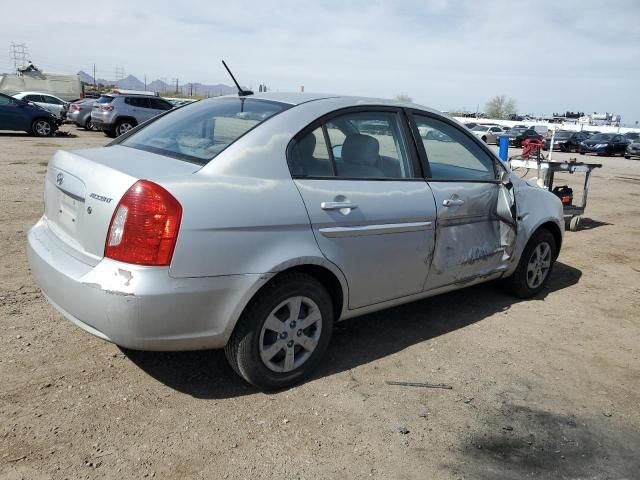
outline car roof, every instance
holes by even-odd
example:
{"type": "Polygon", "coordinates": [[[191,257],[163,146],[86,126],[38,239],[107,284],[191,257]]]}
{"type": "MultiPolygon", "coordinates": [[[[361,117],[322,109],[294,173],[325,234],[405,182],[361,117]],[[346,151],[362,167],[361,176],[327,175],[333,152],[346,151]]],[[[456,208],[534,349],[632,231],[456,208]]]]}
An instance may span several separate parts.
{"type": "MultiPolygon", "coordinates": [[[[331,101],[332,104],[339,103],[339,107],[362,106],[391,106],[411,108],[439,114],[440,115],[447,115],[440,111],[426,106],[414,103],[390,99],[334,94],[292,92],[288,93],[284,92],[264,92],[244,97],[247,98],[278,102],[288,104],[294,106],[303,104],[309,102],[316,102],[331,101]]],[[[227,95],[228,98],[237,98],[237,95],[227,95]]]]}
{"type": "Polygon", "coordinates": [[[22,91],[15,94],[14,95],[14,96],[19,95],[43,95],[50,96],[56,98],[60,98],[55,95],[47,92],[27,91],[22,91]]]}

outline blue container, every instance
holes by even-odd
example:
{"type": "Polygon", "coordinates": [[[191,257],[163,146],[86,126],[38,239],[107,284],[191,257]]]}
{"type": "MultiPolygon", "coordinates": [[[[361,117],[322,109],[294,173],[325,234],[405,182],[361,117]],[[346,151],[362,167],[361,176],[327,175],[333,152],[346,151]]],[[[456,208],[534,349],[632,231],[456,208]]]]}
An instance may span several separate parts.
{"type": "Polygon", "coordinates": [[[508,160],[508,154],[509,140],[508,136],[500,136],[499,139],[499,157],[503,162],[507,162],[508,160]]]}

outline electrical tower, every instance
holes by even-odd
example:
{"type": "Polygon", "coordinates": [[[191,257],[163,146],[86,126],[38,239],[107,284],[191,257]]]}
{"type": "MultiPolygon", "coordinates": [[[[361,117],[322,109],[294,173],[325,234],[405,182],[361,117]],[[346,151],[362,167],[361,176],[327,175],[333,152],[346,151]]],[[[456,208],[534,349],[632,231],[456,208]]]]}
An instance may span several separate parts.
{"type": "Polygon", "coordinates": [[[115,70],[115,80],[116,82],[123,79],[125,75],[124,68],[122,67],[116,67],[115,70]]]}
{"type": "Polygon", "coordinates": [[[13,62],[15,71],[16,70],[17,72],[19,67],[23,67],[27,64],[28,56],[28,48],[25,43],[19,44],[15,43],[11,43],[10,48],[10,57],[13,62]]]}

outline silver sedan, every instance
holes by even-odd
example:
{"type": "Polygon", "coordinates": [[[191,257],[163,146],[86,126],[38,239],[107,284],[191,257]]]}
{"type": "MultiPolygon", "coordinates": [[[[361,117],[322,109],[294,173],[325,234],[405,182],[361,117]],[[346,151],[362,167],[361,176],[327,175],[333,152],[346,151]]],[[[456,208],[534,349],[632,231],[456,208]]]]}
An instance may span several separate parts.
{"type": "Polygon", "coordinates": [[[477,125],[471,129],[472,133],[486,143],[491,143],[498,144],[498,137],[503,135],[504,131],[502,127],[495,125],[477,125]]]}
{"type": "Polygon", "coordinates": [[[517,178],[468,128],[426,107],[375,99],[267,93],[258,95],[212,98],[169,112],[125,134],[105,148],[55,153],[45,177],[45,213],[28,234],[28,253],[33,276],[52,305],[76,325],[101,338],[127,348],[147,350],[184,350],[222,348],[235,371],[253,385],[266,389],[289,387],[309,375],[327,349],[334,322],[498,278],[517,297],[533,297],[545,286],[560,249],[564,231],[561,201],[553,194],[517,178]]]}

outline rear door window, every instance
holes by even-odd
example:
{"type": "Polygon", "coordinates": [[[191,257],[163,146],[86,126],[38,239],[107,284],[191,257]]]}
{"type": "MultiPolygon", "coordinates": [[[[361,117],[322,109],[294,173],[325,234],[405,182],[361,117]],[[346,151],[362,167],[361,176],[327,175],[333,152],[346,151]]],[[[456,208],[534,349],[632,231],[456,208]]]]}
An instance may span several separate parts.
{"type": "Polygon", "coordinates": [[[415,178],[415,173],[412,152],[406,139],[401,118],[397,112],[372,111],[349,113],[337,116],[318,128],[297,139],[290,150],[289,161],[290,171],[294,177],[334,177],[354,179],[408,179],[415,178]]]}
{"type": "Polygon", "coordinates": [[[152,99],[148,99],[151,105],[151,108],[164,111],[172,109],[173,107],[170,103],[163,100],[159,98],[154,98],[152,99]]]}
{"type": "Polygon", "coordinates": [[[57,98],[46,95],[43,95],[43,96],[45,103],[50,104],[58,105],[62,105],[64,103],[57,99],[57,98]]]}

